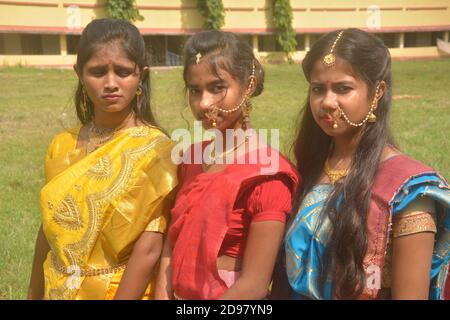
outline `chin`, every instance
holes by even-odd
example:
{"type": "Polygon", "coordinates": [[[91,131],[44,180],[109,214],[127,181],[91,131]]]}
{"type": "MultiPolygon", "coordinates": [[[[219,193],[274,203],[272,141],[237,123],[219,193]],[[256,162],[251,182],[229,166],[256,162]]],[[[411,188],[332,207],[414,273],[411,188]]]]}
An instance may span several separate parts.
{"type": "Polygon", "coordinates": [[[124,110],[128,108],[125,106],[114,104],[110,104],[112,105],[107,105],[102,108],[104,112],[113,113],[125,111],[124,110]]]}

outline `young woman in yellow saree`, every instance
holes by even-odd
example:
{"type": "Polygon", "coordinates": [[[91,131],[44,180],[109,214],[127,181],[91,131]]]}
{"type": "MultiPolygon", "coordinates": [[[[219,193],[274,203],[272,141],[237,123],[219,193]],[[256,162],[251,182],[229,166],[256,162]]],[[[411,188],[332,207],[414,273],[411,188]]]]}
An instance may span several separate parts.
{"type": "Polygon", "coordinates": [[[84,30],[80,40],[75,70],[79,78],[75,99],[76,109],[81,126],[57,135],[51,143],[45,160],[46,183],[41,192],[40,198],[42,225],[38,234],[29,291],[29,299],[131,299],[152,298],[154,280],[166,225],[167,214],[172,204],[173,192],[177,182],[175,166],[170,158],[172,142],[156,125],[150,106],[150,81],[144,41],[137,28],[127,22],[109,19],[93,20],[84,30]]]}

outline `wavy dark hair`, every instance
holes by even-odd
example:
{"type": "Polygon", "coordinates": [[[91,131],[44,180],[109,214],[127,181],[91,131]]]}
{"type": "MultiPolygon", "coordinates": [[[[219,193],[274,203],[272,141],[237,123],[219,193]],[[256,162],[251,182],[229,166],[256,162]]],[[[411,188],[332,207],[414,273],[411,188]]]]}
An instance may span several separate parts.
{"type": "MultiPolygon", "coordinates": [[[[84,29],[80,38],[77,56],[76,66],[80,76],[86,63],[100,46],[111,43],[117,43],[125,52],[130,60],[134,62],[142,73],[144,67],[149,66],[149,61],[144,41],[138,29],[132,24],[126,21],[111,19],[97,19],[90,22],[84,29]]],[[[141,87],[142,93],[138,103],[137,96],[132,100],[131,107],[137,118],[146,125],[158,126],[150,107],[150,72],[143,74],[141,87]]],[[[93,120],[94,114],[94,107],[92,102],[87,96],[87,113],[83,112],[82,106],[83,98],[82,84],[80,79],[79,79],[74,99],[76,108],[77,116],[81,123],[85,124],[93,120]]]]}
{"type": "Polygon", "coordinates": [[[243,85],[247,85],[248,78],[252,73],[252,65],[255,64],[255,68],[256,88],[252,95],[253,97],[261,94],[264,87],[264,71],[260,63],[256,58],[251,47],[241,36],[234,33],[212,30],[197,33],[188,39],[184,47],[184,63],[183,78],[186,84],[187,75],[190,66],[196,63],[196,55],[200,52],[202,61],[207,61],[210,65],[212,70],[219,79],[218,70],[222,69],[229,73],[233,78],[238,80],[243,85]]]}
{"type": "MultiPolygon", "coordinates": [[[[368,90],[368,102],[373,98],[377,84],[382,80],[387,84],[384,94],[378,102],[378,107],[375,113],[378,120],[374,123],[367,123],[358,131],[360,138],[356,151],[352,159],[349,173],[341,182],[336,184],[321,215],[321,221],[329,217],[331,224],[331,231],[322,262],[319,281],[323,290],[326,279],[333,279],[334,295],[341,299],[350,299],[358,297],[364,289],[366,278],[363,262],[367,249],[367,218],[372,186],[376,175],[384,148],[393,142],[388,125],[388,116],[391,105],[392,84],[390,52],[379,38],[361,30],[352,28],[344,31],[334,50],[336,56],[348,63],[355,75],[366,83],[368,90]],[[343,200],[336,206],[341,196],[343,200]]],[[[298,169],[303,179],[303,183],[298,189],[293,206],[293,213],[297,213],[304,198],[317,182],[321,174],[333,140],[315,123],[311,110],[309,93],[307,100],[299,116],[298,132],[293,147],[298,169]]],[[[315,63],[327,55],[340,30],[323,35],[311,48],[302,63],[303,71],[308,83],[315,63]]]]}

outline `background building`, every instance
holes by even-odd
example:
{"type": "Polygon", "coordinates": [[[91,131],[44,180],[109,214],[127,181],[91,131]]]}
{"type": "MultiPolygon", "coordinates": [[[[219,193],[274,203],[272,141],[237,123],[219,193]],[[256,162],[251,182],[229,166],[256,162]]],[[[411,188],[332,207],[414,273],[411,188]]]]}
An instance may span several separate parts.
{"type": "MultiPolygon", "coordinates": [[[[338,1],[322,0],[291,0],[293,16],[293,27],[297,34],[297,50],[293,56],[295,60],[300,60],[318,37],[331,30],[350,27],[357,27],[378,34],[389,47],[394,58],[435,58],[445,55],[437,48],[437,38],[449,42],[450,20],[450,0],[342,0],[338,1]]],[[[53,0],[0,0],[0,65],[61,66],[70,66],[74,63],[79,37],[83,27],[93,19],[107,16],[104,0],[85,0],[75,1],[53,0]]],[[[183,44],[189,35],[202,29],[203,20],[196,7],[196,0],[137,0],[137,6],[144,20],[135,23],[144,37],[152,58],[151,65],[177,65],[181,63],[181,52],[183,44]]],[[[262,60],[277,61],[284,59],[273,35],[271,0],[223,0],[226,15],[223,30],[236,32],[245,36],[262,60]]]]}

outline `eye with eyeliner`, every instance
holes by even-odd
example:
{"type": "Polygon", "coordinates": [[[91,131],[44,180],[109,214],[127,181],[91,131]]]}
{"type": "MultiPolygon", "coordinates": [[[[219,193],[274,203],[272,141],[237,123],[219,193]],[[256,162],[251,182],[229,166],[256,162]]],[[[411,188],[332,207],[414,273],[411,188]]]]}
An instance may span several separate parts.
{"type": "Polygon", "coordinates": [[[323,87],[318,85],[315,85],[311,86],[311,92],[314,94],[319,94],[323,91],[323,87]]]}
{"type": "Polygon", "coordinates": [[[217,85],[214,85],[212,88],[211,92],[214,93],[220,93],[224,91],[225,89],[226,91],[226,86],[225,86],[221,84],[217,85]]]}
{"type": "Polygon", "coordinates": [[[89,69],[88,70],[88,74],[89,74],[95,77],[99,77],[103,76],[106,72],[106,68],[102,67],[93,67],[89,69]]]}
{"type": "Polygon", "coordinates": [[[120,77],[126,77],[131,75],[134,71],[132,68],[118,67],[115,68],[115,73],[120,77]]]}
{"type": "Polygon", "coordinates": [[[337,93],[345,94],[346,93],[353,89],[352,87],[345,85],[341,85],[337,87],[336,90],[337,93]]]}

